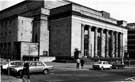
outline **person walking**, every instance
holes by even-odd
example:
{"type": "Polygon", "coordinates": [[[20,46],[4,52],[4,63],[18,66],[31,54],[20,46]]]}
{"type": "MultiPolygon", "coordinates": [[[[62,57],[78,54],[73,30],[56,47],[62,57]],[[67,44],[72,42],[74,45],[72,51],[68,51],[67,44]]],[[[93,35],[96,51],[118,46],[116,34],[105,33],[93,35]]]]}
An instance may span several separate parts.
{"type": "Polygon", "coordinates": [[[84,62],[84,58],[81,58],[80,62],[81,64],[81,69],[83,69],[85,61],[84,62]]]}
{"type": "Polygon", "coordinates": [[[80,61],[79,57],[76,61],[76,68],[79,69],[80,65],[80,61]]]}
{"type": "Polygon", "coordinates": [[[75,48],[74,55],[74,59],[78,59],[79,57],[79,52],[78,48],[75,48]]]}
{"type": "Polygon", "coordinates": [[[24,64],[23,72],[21,76],[23,79],[23,81],[21,82],[30,82],[30,78],[29,67],[29,63],[27,62],[25,63],[24,64]]]}

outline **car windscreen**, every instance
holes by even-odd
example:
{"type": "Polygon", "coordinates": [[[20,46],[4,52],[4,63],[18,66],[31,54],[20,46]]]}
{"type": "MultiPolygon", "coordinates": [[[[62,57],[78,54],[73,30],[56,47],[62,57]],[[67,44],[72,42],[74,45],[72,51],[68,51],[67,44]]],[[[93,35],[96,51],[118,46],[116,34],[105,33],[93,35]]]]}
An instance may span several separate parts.
{"type": "Polygon", "coordinates": [[[98,64],[102,64],[102,62],[98,62],[98,64]]]}
{"type": "Polygon", "coordinates": [[[101,61],[97,63],[101,64],[108,64],[108,62],[104,62],[101,61]]]}
{"type": "Polygon", "coordinates": [[[12,62],[11,65],[19,66],[23,65],[23,62],[12,62]]]}
{"type": "Polygon", "coordinates": [[[1,65],[5,65],[9,63],[7,62],[1,62],[1,65]]]}

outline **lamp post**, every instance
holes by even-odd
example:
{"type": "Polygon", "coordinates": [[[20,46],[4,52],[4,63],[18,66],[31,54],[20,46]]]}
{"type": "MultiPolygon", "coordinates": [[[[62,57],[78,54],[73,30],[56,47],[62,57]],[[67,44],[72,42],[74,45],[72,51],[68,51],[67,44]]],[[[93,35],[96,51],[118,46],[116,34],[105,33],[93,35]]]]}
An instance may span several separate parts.
{"type": "Polygon", "coordinates": [[[39,62],[40,50],[40,43],[38,41],[38,60],[39,62]]]}

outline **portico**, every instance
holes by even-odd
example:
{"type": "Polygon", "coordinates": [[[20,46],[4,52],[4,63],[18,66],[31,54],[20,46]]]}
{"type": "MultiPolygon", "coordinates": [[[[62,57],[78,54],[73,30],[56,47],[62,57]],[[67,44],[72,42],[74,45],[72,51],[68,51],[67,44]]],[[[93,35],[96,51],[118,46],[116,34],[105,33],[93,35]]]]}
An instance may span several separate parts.
{"type": "Polygon", "coordinates": [[[88,25],[81,25],[81,49],[82,55],[92,57],[92,58],[95,57],[101,58],[99,57],[108,58],[118,58],[122,57],[123,53],[123,40],[122,42],[123,37],[123,33],[108,29],[104,29],[101,27],[92,26],[88,25]],[[93,41],[95,42],[92,42],[93,41]]]}

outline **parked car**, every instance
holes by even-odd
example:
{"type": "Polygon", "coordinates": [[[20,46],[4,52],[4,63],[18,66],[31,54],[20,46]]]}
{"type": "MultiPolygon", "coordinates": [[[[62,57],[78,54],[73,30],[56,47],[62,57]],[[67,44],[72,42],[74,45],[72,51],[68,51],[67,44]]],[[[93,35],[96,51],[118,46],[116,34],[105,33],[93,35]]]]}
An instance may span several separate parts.
{"type": "MultiPolygon", "coordinates": [[[[53,66],[49,66],[44,63],[46,62],[36,61],[27,61],[28,64],[29,62],[29,72],[32,73],[38,73],[43,72],[41,73],[47,74],[51,71],[52,71],[54,67],[53,66]]],[[[10,67],[10,72],[21,76],[22,75],[24,66],[22,65],[20,66],[14,66],[10,67]]]]}
{"type": "Polygon", "coordinates": [[[120,62],[121,61],[117,61],[113,63],[112,64],[112,69],[123,69],[125,66],[126,65],[120,62]]]}
{"type": "Polygon", "coordinates": [[[23,61],[15,60],[17,61],[13,61],[5,62],[1,65],[1,70],[3,71],[7,71],[9,67],[14,66],[18,66],[23,64],[23,61]]]}
{"type": "Polygon", "coordinates": [[[99,61],[98,63],[94,64],[93,63],[93,67],[92,65],[93,69],[101,69],[102,70],[107,69],[111,69],[112,67],[113,66],[106,61],[99,61]]]}

